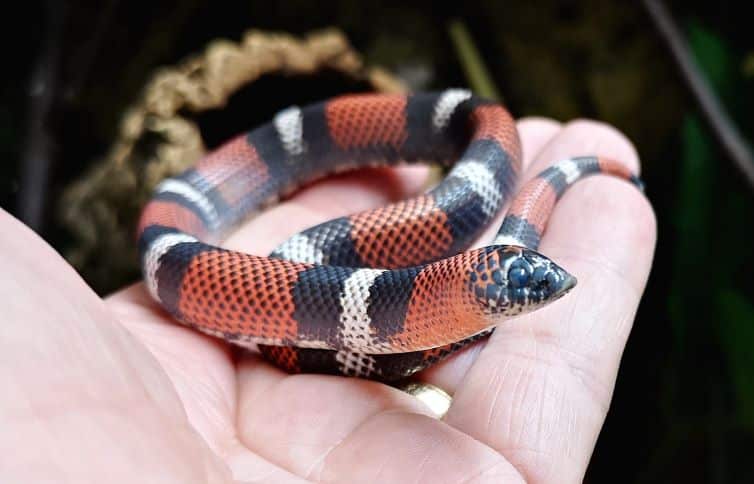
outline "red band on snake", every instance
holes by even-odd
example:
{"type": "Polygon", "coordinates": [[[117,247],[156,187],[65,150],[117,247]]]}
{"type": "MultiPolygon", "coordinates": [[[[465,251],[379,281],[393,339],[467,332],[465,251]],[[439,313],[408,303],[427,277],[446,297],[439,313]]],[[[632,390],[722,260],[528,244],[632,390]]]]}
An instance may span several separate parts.
{"type": "Polygon", "coordinates": [[[292,107],[277,114],[274,120],[226,143],[180,175],[163,181],[143,211],[138,230],[143,273],[150,294],[181,323],[238,345],[257,348],[269,359],[289,371],[334,373],[386,380],[405,377],[432,364],[485,335],[507,319],[541,307],[565,295],[575,284],[575,278],[536,250],[556,202],[566,188],[587,174],[606,173],[639,184],[638,179],[620,163],[590,155],[557,162],[525,185],[514,200],[492,245],[466,251],[502,210],[520,179],[521,147],[514,120],[503,107],[459,88],[441,92],[404,95],[366,94],[344,96],[302,108],[292,107]],[[225,250],[210,244],[236,225],[305,184],[336,172],[368,166],[436,162],[450,169],[445,179],[424,194],[391,205],[331,220],[294,235],[266,257],[225,250]]]}

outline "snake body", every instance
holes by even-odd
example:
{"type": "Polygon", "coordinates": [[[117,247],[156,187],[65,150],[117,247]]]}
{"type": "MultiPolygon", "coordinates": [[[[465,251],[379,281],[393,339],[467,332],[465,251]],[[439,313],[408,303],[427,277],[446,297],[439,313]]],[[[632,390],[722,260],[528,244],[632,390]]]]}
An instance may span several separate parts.
{"type": "Polygon", "coordinates": [[[241,346],[256,348],[270,360],[289,371],[324,372],[387,380],[405,377],[432,364],[487,334],[503,320],[538,308],[563,296],[575,285],[575,278],[536,250],[553,207],[566,188],[585,175],[605,172],[639,184],[638,179],[618,162],[589,155],[560,161],[524,185],[513,202],[492,245],[465,251],[509,202],[521,175],[521,146],[513,119],[503,107],[459,88],[441,92],[404,95],[367,94],[347,95],[301,108],[293,106],[278,113],[273,121],[233,139],[200,160],[192,169],[162,182],[143,211],[137,232],[145,284],[154,298],[181,323],[241,346]],[[418,196],[376,209],[331,220],[295,234],[266,257],[231,251],[211,245],[243,220],[309,182],[340,171],[367,166],[435,162],[450,168],[440,184],[418,196]]]}

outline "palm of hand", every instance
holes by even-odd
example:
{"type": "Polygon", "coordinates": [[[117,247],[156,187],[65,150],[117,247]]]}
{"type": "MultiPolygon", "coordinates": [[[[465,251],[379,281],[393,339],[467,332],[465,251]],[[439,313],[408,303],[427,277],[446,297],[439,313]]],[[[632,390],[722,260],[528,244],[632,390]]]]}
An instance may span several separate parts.
{"type": "MultiPolygon", "coordinates": [[[[107,298],[104,307],[96,307],[85,287],[73,284],[61,292],[62,298],[92,304],[99,337],[88,341],[89,362],[81,368],[96,366],[100,376],[85,375],[89,392],[70,401],[79,416],[97,420],[103,410],[108,423],[114,412],[130,424],[107,426],[109,437],[117,437],[123,456],[86,463],[93,476],[101,465],[105,475],[158,475],[167,482],[289,481],[384,482],[477,482],[568,482],[581,480],[608,407],[619,360],[649,268],[654,244],[654,222],[646,201],[625,183],[601,177],[583,182],[559,203],[541,250],[579,276],[580,285],[570,297],[532,315],[499,327],[489,342],[472,347],[420,377],[455,394],[452,407],[443,421],[433,418],[430,411],[412,397],[389,386],[360,380],[316,375],[286,375],[253,355],[233,353],[225,344],[174,324],[149,298],[140,284],[107,298]],[[116,319],[123,324],[103,325],[102,318],[116,319]]],[[[294,231],[347,212],[373,207],[417,191],[426,173],[420,168],[339,177],[314,186],[242,228],[224,245],[258,254],[266,253],[294,231]]],[[[613,129],[591,122],[575,122],[562,127],[551,121],[532,120],[519,123],[530,178],[551,162],[567,156],[598,152],[635,166],[639,163],[631,145],[613,129]]]]}

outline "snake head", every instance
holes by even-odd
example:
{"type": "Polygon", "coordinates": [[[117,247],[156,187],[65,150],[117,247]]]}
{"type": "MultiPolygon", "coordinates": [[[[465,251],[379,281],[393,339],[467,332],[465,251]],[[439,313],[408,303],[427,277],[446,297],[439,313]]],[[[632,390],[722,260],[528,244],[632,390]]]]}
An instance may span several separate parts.
{"type": "Polygon", "coordinates": [[[576,278],[545,256],[533,250],[517,246],[503,245],[488,247],[480,262],[470,271],[468,282],[476,300],[483,308],[485,313],[493,315],[513,316],[532,311],[558,299],[568,293],[576,284],[576,278]]]}

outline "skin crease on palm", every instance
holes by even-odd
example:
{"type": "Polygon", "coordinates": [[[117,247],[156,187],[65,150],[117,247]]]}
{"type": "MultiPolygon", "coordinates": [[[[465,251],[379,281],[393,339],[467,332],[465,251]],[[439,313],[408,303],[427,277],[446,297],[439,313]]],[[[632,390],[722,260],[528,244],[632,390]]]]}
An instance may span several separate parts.
{"type": "MultiPolygon", "coordinates": [[[[578,277],[579,283],[570,295],[544,309],[500,325],[490,340],[476,345],[419,376],[455,395],[450,411],[441,421],[410,395],[379,383],[321,375],[287,375],[254,356],[229,350],[225,344],[172,323],[138,283],[101,301],[53,250],[11,216],[0,211],[0,293],[4,302],[0,330],[0,482],[95,482],[224,483],[235,482],[497,482],[568,483],[581,481],[610,403],[621,355],[651,266],[656,236],[655,220],[648,200],[627,182],[598,175],[577,183],[557,204],[540,250],[578,277]]],[[[337,177],[315,184],[245,225],[223,245],[263,256],[292,233],[321,221],[409,196],[424,188],[428,170],[421,167],[373,170],[337,177]]],[[[549,120],[529,118],[518,122],[526,158],[525,179],[561,158],[595,153],[622,161],[638,172],[638,155],[625,137],[609,126],[584,119],[563,124],[549,120]]],[[[480,244],[491,239],[496,227],[492,227],[480,244]]]]}

